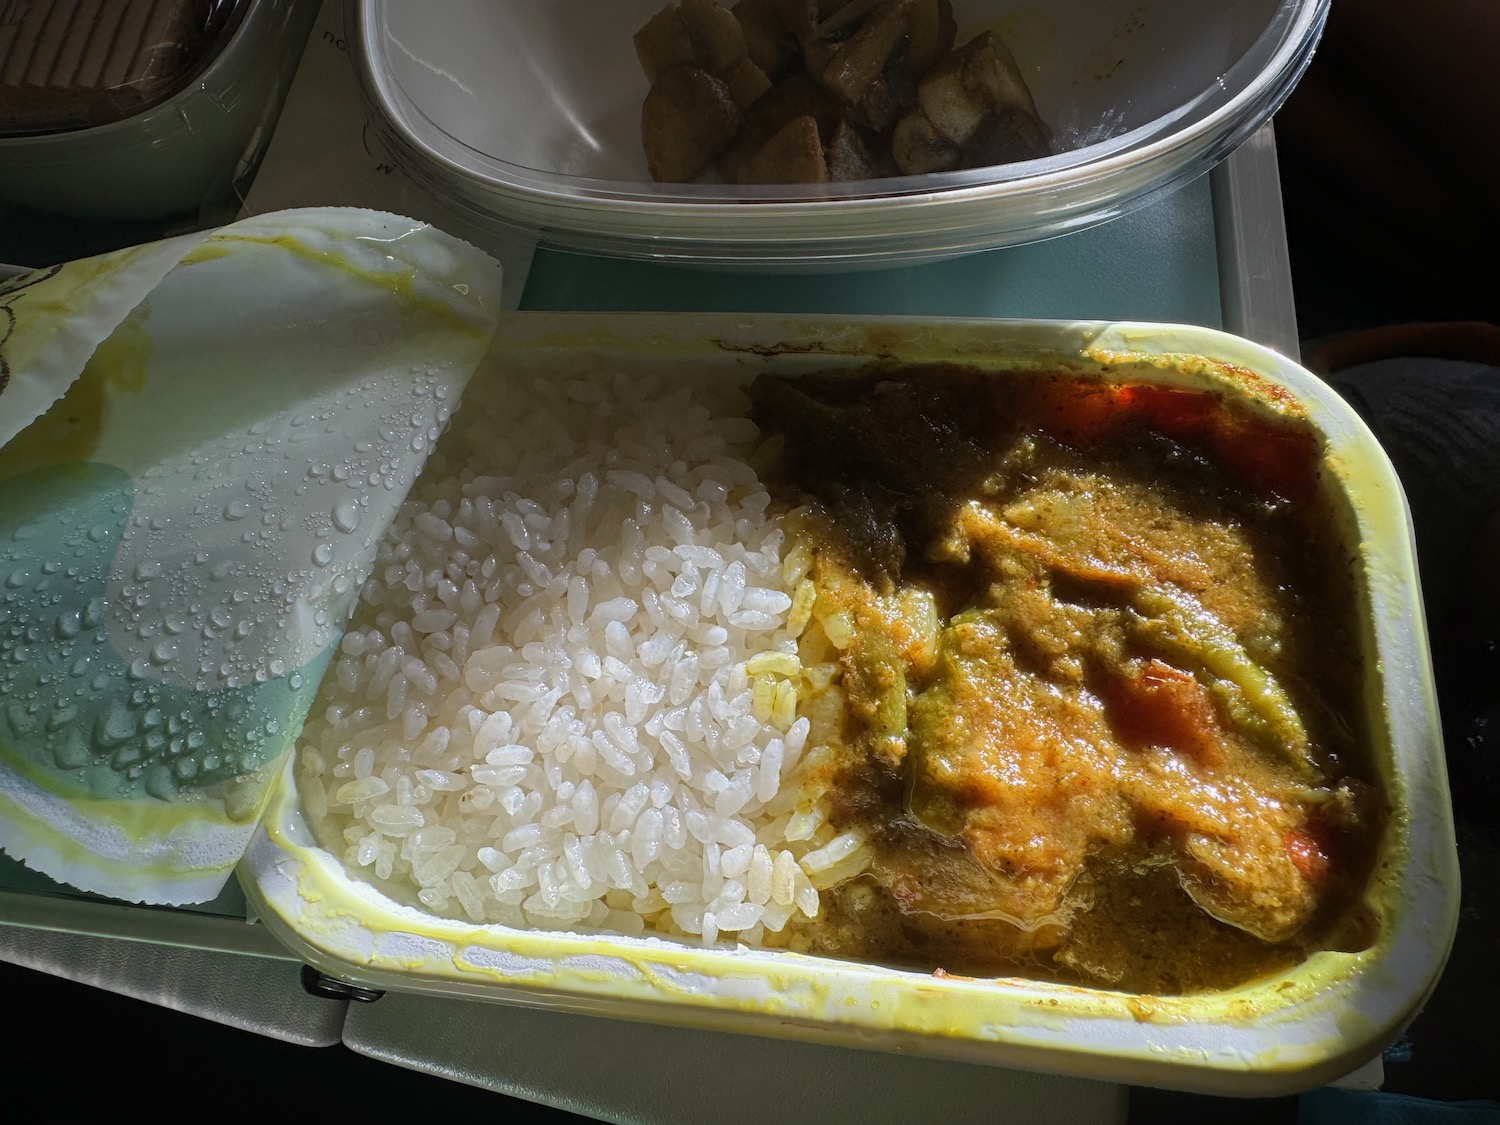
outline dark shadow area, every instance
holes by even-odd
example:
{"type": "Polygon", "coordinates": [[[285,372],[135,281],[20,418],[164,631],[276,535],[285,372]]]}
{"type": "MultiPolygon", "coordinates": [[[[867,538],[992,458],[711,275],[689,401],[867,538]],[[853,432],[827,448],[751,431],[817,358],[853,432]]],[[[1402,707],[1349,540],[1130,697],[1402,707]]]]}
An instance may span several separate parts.
{"type": "Polygon", "coordinates": [[[367,1058],[342,1046],[310,1047],[277,1040],[0,961],[0,990],[5,1014],[0,1023],[0,1047],[7,1063],[6,1118],[21,1125],[106,1125],[133,1110],[172,1119],[194,1117],[224,1125],[265,1125],[289,1113],[298,1118],[322,1110],[372,1123],[408,1120],[417,1114],[478,1121],[501,1115],[505,1121],[555,1123],[582,1120],[574,1115],[367,1058]]]}

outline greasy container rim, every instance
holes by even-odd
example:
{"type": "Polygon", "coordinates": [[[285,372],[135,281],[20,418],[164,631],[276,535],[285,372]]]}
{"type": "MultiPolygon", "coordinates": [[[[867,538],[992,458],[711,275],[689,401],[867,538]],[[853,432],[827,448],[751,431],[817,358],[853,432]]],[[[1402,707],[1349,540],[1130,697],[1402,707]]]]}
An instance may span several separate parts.
{"type": "Polygon", "coordinates": [[[600,180],[528,169],[475,149],[450,136],[408,97],[384,61],[383,0],[345,0],[351,59],[376,129],[406,169],[428,188],[457,197],[503,224],[543,233],[584,248],[670,258],[803,260],[832,252],[842,258],[875,260],[963,252],[1050,237],[1112,218],[1203,172],[1228,155],[1281,106],[1309,64],[1326,20],[1330,0],[1281,0],[1267,28],[1221,80],[1164,115],[1125,134],[1040,160],[990,168],[820,187],[821,199],[777,199],[776,189],[704,184],[675,185],[600,180]]]}
{"type": "Polygon", "coordinates": [[[1287,972],[1229,991],[1194,997],[1145,997],[1015,978],[988,980],[942,977],[773,950],[693,947],[670,939],[520,930],[435,919],[346,876],[338,858],[318,847],[301,814],[289,761],[239,875],[261,920],[305,961],[343,978],[381,988],[450,994],[706,1028],[743,1031],[1230,1095],[1279,1095],[1327,1083],[1374,1057],[1417,1012],[1437,982],[1453,939],[1458,907],[1458,869],[1437,705],[1418,585],[1410,514],[1390,461],[1362,421],[1324,382],[1272,350],[1223,332],[1190,326],[1134,323],[776,315],[529,313],[507,315],[496,338],[494,378],[511,365],[541,367],[588,358],[627,369],[695,368],[741,378],[767,368],[788,373],[882,361],[962,363],[994,371],[1045,369],[1214,389],[1272,414],[1304,418],[1324,440],[1323,477],[1352,510],[1364,578],[1373,756],[1393,809],[1364,903],[1382,920],[1375,944],[1360,952],[1321,951],[1287,972]]]}

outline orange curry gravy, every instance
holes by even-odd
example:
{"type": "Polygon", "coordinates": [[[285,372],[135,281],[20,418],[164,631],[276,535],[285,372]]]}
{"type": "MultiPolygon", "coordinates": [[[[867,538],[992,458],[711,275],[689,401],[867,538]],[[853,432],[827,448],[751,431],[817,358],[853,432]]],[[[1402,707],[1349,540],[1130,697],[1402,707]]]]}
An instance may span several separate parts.
{"type": "Polygon", "coordinates": [[[824,755],[825,806],[834,825],[869,837],[863,869],[823,893],[823,911],[792,936],[795,947],[826,954],[973,975],[1024,974],[1160,995],[1228,987],[1298,963],[1311,949],[1367,945],[1371,925],[1356,905],[1385,808],[1362,759],[1361,665],[1352,554],[1318,481],[1321,447],[1304,423],[1252,415],[1244,404],[1216,394],[1047,374],[991,376],[952,367],[757,380],[751,392],[762,427],[785,441],[774,481],[784,503],[802,506],[817,548],[813,620],[801,641],[804,665],[828,660],[841,670],[828,691],[803,705],[824,755]]]}

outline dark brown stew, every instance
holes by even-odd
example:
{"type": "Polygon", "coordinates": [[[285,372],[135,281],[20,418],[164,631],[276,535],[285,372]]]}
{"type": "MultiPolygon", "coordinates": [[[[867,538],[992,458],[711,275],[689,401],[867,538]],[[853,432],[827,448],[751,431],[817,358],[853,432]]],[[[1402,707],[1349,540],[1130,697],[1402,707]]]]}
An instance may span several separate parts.
{"type": "Polygon", "coordinates": [[[969,975],[1023,974],[1161,995],[1224,988],[1288,967],[1319,947],[1363,948],[1372,927],[1356,904],[1385,809],[1365,763],[1354,555],[1318,480],[1322,448],[1302,422],[1254,415],[1230,396],[1053,374],[993,376],[951,367],[757,380],[751,391],[761,425],[785,440],[775,485],[787,505],[811,504],[819,620],[853,625],[830,654],[843,674],[821,706],[821,731],[833,747],[826,780],[833,824],[868,835],[872,857],[864,873],[824,892],[822,914],[794,933],[793,944],[808,951],[969,975]]]}

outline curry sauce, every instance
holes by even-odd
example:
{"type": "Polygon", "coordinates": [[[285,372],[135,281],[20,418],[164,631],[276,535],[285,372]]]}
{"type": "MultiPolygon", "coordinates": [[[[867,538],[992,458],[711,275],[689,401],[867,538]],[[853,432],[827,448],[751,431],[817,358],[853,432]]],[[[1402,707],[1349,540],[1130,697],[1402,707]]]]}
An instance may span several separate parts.
{"type": "Polygon", "coordinates": [[[816,543],[816,602],[801,643],[803,664],[834,667],[826,692],[805,704],[821,754],[815,782],[831,823],[861,842],[856,870],[823,893],[824,911],[794,932],[792,944],[809,951],[970,975],[1025,974],[1142,992],[1171,993],[1228,987],[1296,963],[1317,947],[1361,948],[1371,937],[1355,903],[1385,811],[1364,763],[1354,559],[1318,484],[1321,449],[1313,431],[1294,419],[1261,417],[1224,395],[1045,373],[998,378],[958,367],[758,379],[751,391],[761,425],[781,443],[774,485],[816,543]]]}

